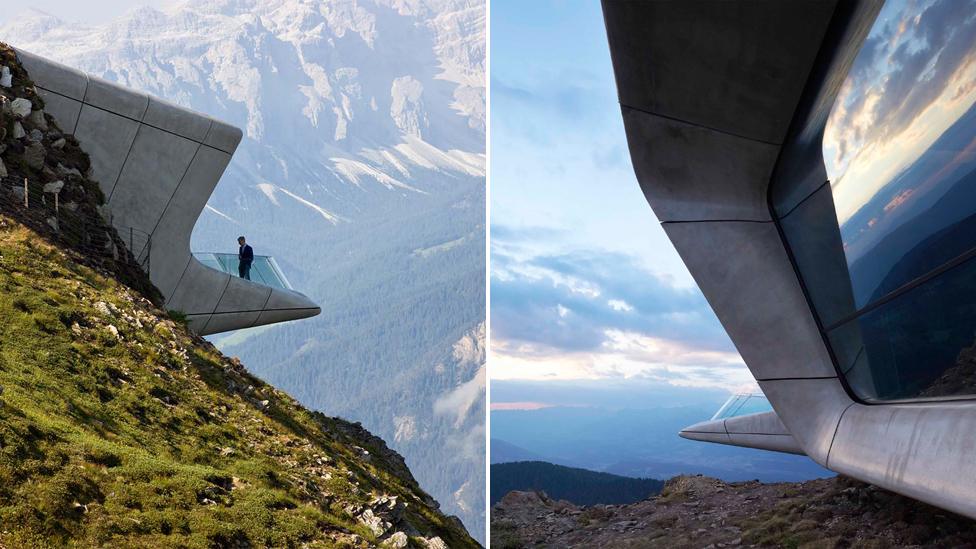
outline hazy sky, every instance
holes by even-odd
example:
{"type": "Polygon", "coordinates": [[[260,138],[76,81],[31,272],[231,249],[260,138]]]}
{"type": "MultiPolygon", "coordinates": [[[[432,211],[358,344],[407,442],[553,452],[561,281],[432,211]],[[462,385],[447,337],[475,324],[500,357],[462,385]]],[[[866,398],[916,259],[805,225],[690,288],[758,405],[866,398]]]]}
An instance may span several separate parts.
{"type": "MultiPolygon", "coordinates": [[[[67,21],[73,21],[88,24],[96,24],[110,20],[130,10],[143,6],[161,8],[180,3],[181,0],[66,0],[31,0],[30,2],[20,5],[45,12],[67,21]]],[[[5,23],[15,16],[21,10],[4,8],[0,12],[0,24],[5,23]]]]}
{"type": "Polygon", "coordinates": [[[753,379],[660,227],[637,184],[628,155],[599,2],[493,0],[491,7],[492,235],[492,377],[496,379],[613,379],[637,376],[680,384],[739,387],[753,379]]]}

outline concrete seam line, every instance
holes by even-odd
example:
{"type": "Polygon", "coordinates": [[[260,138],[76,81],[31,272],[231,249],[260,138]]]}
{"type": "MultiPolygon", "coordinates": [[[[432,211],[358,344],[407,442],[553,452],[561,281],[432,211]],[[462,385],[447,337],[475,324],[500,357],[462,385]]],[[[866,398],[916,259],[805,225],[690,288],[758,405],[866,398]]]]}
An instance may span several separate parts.
{"type": "Polygon", "coordinates": [[[772,146],[781,147],[783,143],[772,142],[743,135],[698,123],[671,116],[658,113],[644,109],[635,107],[623,103],[619,103],[622,107],[633,111],[660,118],[677,122],[702,129],[741,139],[772,146]]]}
{"type": "Polygon", "coordinates": [[[222,300],[225,294],[231,280],[232,275],[228,273],[224,273],[226,276],[226,280],[225,285],[221,292],[220,296],[217,301],[214,307],[213,311],[210,312],[210,314],[216,314],[222,300]]]}
{"type": "MultiPolygon", "coordinates": [[[[84,72],[86,83],[85,91],[81,100],[82,104],[87,103],[87,94],[90,88],[90,75],[86,72],[84,72]]],[[[58,92],[53,92],[56,93],[58,92]]]]}
{"type": "Polygon", "coordinates": [[[193,315],[209,314],[213,316],[243,313],[279,312],[292,311],[309,311],[314,310],[319,307],[297,307],[293,308],[284,308],[262,309],[250,309],[219,312],[207,313],[190,313],[193,315]]]}
{"type": "Polygon", "coordinates": [[[846,413],[856,402],[852,402],[845,407],[845,408],[838,419],[831,440],[828,450],[825,467],[829,469],[830,467],[830,460],[833,446],[841,423],[846,413]]]}
{"type": "Polygon", "coordinates": [[[702,220],[677,220],[661,221],[660,225],[675,224],[711,223],[748,223],[765,224],[772,223],[772,220],[729,219],[704,219],[702,220]]]}
{"type": "Polygon", "coordinates": [[[178,289],[184,277],[189,265],[192,259],[192,254],[190,254],[186,262],[179,278],[170,295],[175,296],[178,289]]]}
{"type": "MultiPolygon", "coordinates": [[[[154,129],[190,140],[217,151],[233,154],[235,151],[228,151],[206,144],[205,139],[199,140],[189,136],[148,123],[136,119],[89,103],[82,102],[83,104],[98,110],[105,112],[136,122],[154,129]]],[[[205,114],[185,109],[187,112],[197,116],[208,118],[212,126],[215,119],[205,114]]],[[[78,100],[49,89],[38,86],[36,86],[51,93],[74,101],[78,100]]],[[[208,128],[208,136],[210,130],[208,128]]]]}
{"type": "Polygon", "coordinates": [[[831,182],[827,180],[825,182],[819,185],[813,190],[808,194],[800,200],[793,206],[784,214],[779,216],[781,221],[786,218],[802,205],[809,199],[819,192],[824,186],[829,184],[831,182]]]}
{"type": "MultiPolygon", "coordinates": [[[[150,232],[150,237],[154,236],[155,233],[170,207],[172,201],[180,190],[187,174],[195,161],[202,145],[199,143],[177,184],[166,203],[166,205],[159,218],[150,232]]],[[[197,215],[197,220],[200,218],[197,215]]],[[[223,174],[221,171],[221,177],[223,174]]],[[[194,220],[195,225],[196,220],[194,220]]]]}
{"type": "Polygon", "coordinates": [[[758,379],[755,381],[762,382],[768,382],[791,381],[818,380],[823,380],[838,379],[838,376],[812,376],[810,377],[797,377],[775,378],[768,378],[758,379]]]}
{"type": "Polygon", "coordinates": [[[151,98],[147,92],[146,95],[146,106],[141,116],[140,115],[139,122],[141,123],[144,121],[145,117],[148,112],[148,109],[151,103],[151,98]]]}
{"type": "Polygon", "coordinates": [[[737,435],[760,436],[772,436],[789,437],[793,437],[793,434],[783,433],[769,433],[747,432],[737,432],[728,434],[732,435],[737,435]]]}
{"type": "Polygon", "coordinates": [[[112,197],[116,188],[127,163],[130,154],[135,142],[143,128],[143,124],[137,121],[138,126],[134,136],[128,146],[128,148],[122,164],[117,175],[107,202],[110,206],[112,197]]]}
{"type": "Polygon", "coordinates": [[[254,327],[260,319],[266,309],[274,290],[269,287],[268,295],[261,309],[261,313],[256,317],[254,321],[251,325],[251,327],[254,327]]]}
{"type": "Polygon", "coordinates": [[[75,136],[80,119],[81,112],[84,107],[84,100],[87,96],[87,94],[90,84],[90,78],[88,74],[84,73],[86,82],[85,89],[82,100],[79,106],[79,112],[74,124],[71,135],[75,136]]]}
{"type": "Polygon", "coordinates": [[[214,310],[210,314],[206,322],[200,331],[205,332],[207,327],[212,319],[212,317],[216,310],[219,306],[220,302],[224,296],[226,290],[229,285],[231,279],[231,275],[226,273],[226,282],[224,287],[214,307],[214,310]]]}

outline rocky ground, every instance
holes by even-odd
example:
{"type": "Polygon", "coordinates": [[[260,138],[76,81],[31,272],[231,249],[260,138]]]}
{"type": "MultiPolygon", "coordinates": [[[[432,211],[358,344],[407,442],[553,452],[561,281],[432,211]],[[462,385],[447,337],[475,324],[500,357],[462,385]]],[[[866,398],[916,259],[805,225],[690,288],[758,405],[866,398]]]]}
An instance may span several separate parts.
{"type": "Polygon", "coordinates": [[[630,505],[579,507],[564,501],[555,501],[537,492],[511,492],[491,509],[491,545],[498,548],[547,547],[557,548],[732,547],[884,548],[889,547],[976,547],[976,522],[896,494],[843,477],[795,483],[725,482],[704,476],[679,476],[668,481],[661,495],[630,505]]]}

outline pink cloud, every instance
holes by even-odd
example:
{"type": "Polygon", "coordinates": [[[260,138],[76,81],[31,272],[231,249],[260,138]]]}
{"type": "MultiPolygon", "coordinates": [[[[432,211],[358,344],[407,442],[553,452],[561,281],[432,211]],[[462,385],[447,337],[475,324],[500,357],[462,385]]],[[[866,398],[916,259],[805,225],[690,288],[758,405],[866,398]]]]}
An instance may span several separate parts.
{"type": "Polygon", "coordinates": [[[556,405],[539,402],[523,401],[525,402],[492,402],[490,406],[490,410],[535,410],[553,407],[556,405]]]}

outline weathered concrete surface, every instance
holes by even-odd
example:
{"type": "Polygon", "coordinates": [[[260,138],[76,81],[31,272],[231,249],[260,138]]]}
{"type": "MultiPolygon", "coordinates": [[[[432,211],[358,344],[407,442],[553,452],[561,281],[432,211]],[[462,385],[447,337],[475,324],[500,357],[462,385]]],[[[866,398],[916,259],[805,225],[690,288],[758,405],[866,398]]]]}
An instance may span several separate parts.
{"type": "Polygon", "coordinates": [[[107,198],[113,225],[124,234],[131,228],[151,236],[151,250],[132,250],[138,257],[149,253],[150,277],[166,298],[166,307],[186,312],[194,330],[206,334],[314,316],[321,311],[317,305],[299,292],[274,289],[210,269],[190,256],[190,236],[195,223],[243,136],[239,129],[209,117],[17,49],[20,58],[48,106],[48,111],[65,131],[74,134],[91,158],[93,175],[107,198]]]}
{"type": "Polygon", "coordinates": [[[817,326],[775,226],[770,222],[720,221],[716,222],[665,223],[663,227],[756,379],[772,379],[834,376],[835,372],[817,326]]]}

